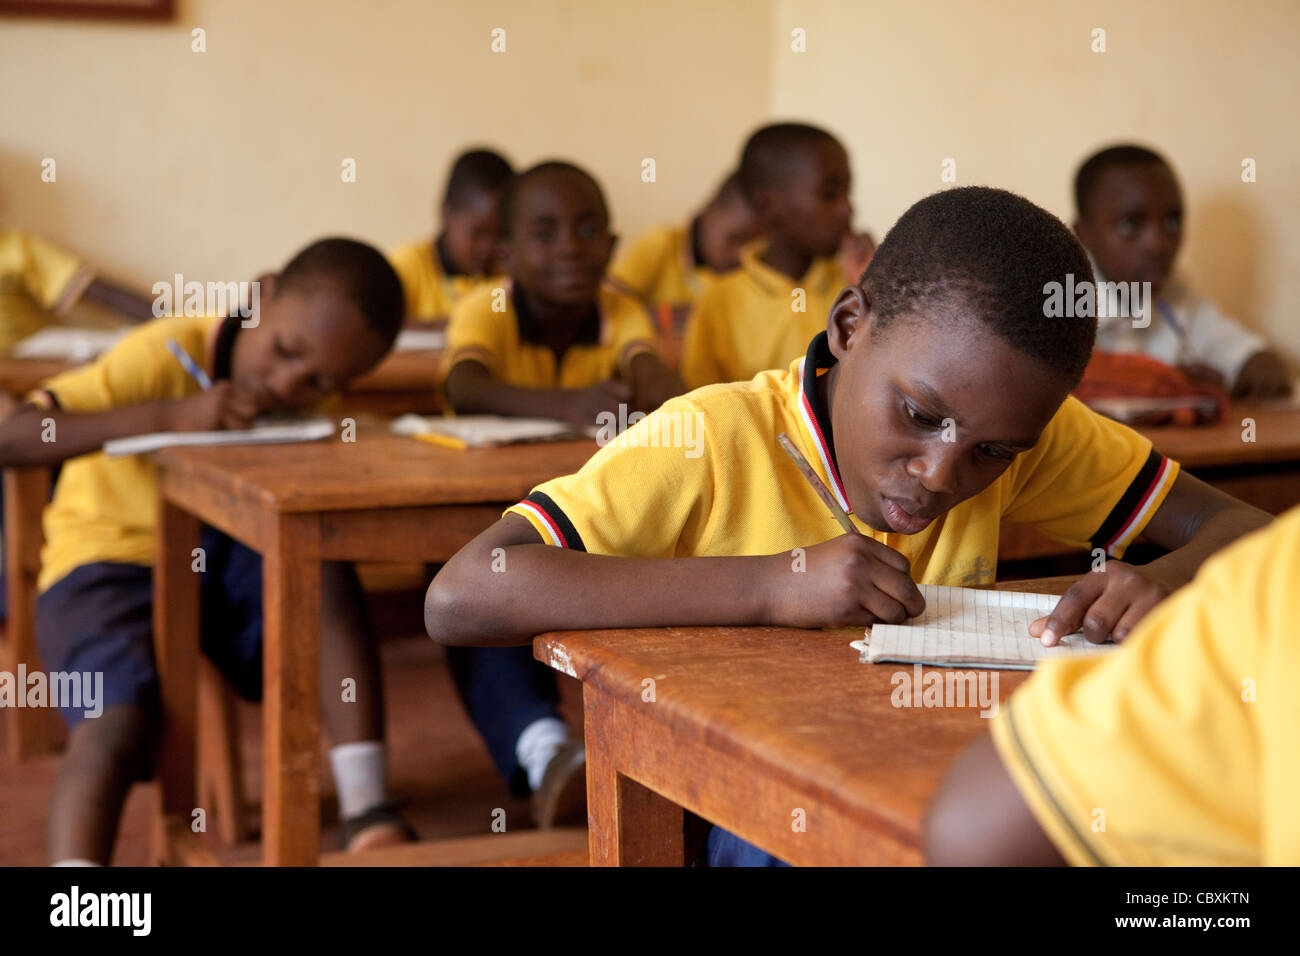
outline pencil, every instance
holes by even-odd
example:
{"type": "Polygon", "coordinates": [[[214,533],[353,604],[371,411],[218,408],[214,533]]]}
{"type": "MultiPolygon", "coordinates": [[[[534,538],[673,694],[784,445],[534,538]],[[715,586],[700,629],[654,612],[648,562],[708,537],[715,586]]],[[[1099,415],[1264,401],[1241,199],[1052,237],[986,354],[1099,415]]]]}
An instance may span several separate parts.
{"type": "Polygon", "coordinates": [[[845,512],[819,477],[785,432],[778,434],[778,442],[791,458],[817,494],[826,505],[846,533],[855,534],[859,533],[845,512]]]}
{"type": "Polygon", "coordinates": [[[411,436],[420,441],[458,450],[465,450],[469,447],[467,442],[459,438],[434,432],[417,432],[411,436]]]}
{"type": "Polygon", "coordinates": [[[167,339],[166,346],[186,371],[202,389],[207,390],[212,389],[212,382],[206,373],[180,345],[175,339],[167,339]]]}

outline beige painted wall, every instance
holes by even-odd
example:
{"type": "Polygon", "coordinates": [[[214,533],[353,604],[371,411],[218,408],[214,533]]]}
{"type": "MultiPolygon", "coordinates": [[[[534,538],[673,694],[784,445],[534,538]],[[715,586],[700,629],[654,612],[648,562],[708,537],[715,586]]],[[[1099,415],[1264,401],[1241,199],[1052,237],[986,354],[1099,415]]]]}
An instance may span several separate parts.
{"type": "Polygon", "coordinates": [[[657,0],[652,5],[586,0],[457,0],[180,0],[178,20],[163,26],[0,18],[0,223],[35,230],[80,251],[112,272],[146,285],[179,271],[188,277],[240,279],[281,264],[295,249],[320,233],[351,233],[385,246],[432,232],[433,205],[454,151],[472,142],[496,145],[518,164],[559,155],[580,160],[605,184],[623,235],[687,213],[733,160],[742,136],[765,115],[769,98],[770,4],[735,0],[657,0]],[[40,161],[47,156],[57,159],[57,184],[40,182],[40,161]],[[342,158],[357,159],[357,183],[340,182],[342,158]],[[205,28],[207,53],[191,53],[191,28],[205,28]],[[506,53],[490,52],[491,29],[506,29],[506,53]],[[657,160],[657,182],[641,182],[642,158],[657,160]]]}
{"type": "Polygon", "coordinates": [[[854,200],[860,222],[881,234],[915,199],[941,188],[940,163],[947,156],[956,159],[958,184],[989,184],[1016,190],[1069,221],[1073,211],[1072,176],[1079,162],[1097,147],[1124,139],[1145,142],[1165,153],[1176,165],[1187,197],[1188,227],[1180,264],[1196,285],[1245,322],[1275,339],[1295,361],[1300,355],[1300,129],[1294,121],[1300,82],[1300,5],[1293,0],[1091,0],[1085,4],[1058,0],[911,0],[903,4],[825,0],[774,0],[773,110],[777,116],[806,116],[832,127],[849,145],[855,173],[854,200]],[[1257,159],[1258,182],[1241,183],[1242,157],[1257,159]],[[1106,29],[1107,53],[1090,50],[1092,28],[1106,29]],[[791,52],[791,30],[806,30],[807,53],[791,52]]]}
{"type": "Polygon", "coordinates": [[[315,235],[343,231],[387,246],[431,230],[433,201],[453,151],[468,143],[494,143],[519,164],[554,155],[578,158],[605,183],[623,236],[687,213],[732,162],[748,129],[773,116],[810,118],[834,128],[851,147],[859,222],[881,235],[909,203],[940,187],[940,160],[955,158],[959,182],[1006,185],[1068,218],[1072,169],[1091,148],[1119,139],[1141,139],[1168,153],[1177,165],[1189,198],[1189,233],[1182,263],[1203,289],[1300,359],[1300,131],[1290,119],[1300,95],[1300,5],[1291,0],[1093,0],[1089,4],[1047,0],[909,0],[661,0],[648,4],[608,0],[357,0],[180,0],[178,20],[166,26],[2,19],[0,34],[0,224],[22,226],[63,242],[115,273],[145,286],[178,270],[193,278],[240,279],[272,266],[315,235]],[[50,155],[58,162],[58,183],[40,183],[40,160],[50,155]],[[1240,183],[1243,156],[1259,161],[1259,182],[1240,183]],[[507,53],[490,53],[490,29],[506,28],[507,53]],[[1109,52],[1090,52],[1090,30],[1105,27],[1109,52]],[[190,52],[190,29],[207,29],[207,53],[190,52]],[[358,183],[339,181],[344,156],[358,161],[358,183]],[[640,161],[656,158],[658,182],[641,183],[640,161]],[[790,30],[807,30],[807,53],[790,51],[790,30]]]}

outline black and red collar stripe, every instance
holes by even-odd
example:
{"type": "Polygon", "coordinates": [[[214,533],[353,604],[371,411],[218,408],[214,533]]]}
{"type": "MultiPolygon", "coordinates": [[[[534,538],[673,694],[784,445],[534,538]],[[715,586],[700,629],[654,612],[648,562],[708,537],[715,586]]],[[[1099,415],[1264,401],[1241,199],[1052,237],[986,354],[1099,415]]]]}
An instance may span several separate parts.
{"type": "Polygon", "coordinates": [[[826,331],[814,337],[800,366],[800,391],[798,405],[800,415],[824,470],[830,479],[830,489],[846,513],[853,513],[839,472],[835,452],[830,413],[816,384],[818,377],[836,364],[837,360],[830,350],[826,331]]]}

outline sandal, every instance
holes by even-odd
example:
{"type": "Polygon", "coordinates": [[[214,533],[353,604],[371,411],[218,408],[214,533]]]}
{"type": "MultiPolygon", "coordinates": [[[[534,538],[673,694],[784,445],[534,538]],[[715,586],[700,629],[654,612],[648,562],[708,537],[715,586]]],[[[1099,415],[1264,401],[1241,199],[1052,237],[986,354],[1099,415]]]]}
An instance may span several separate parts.
{"type": "Polygon", "coordinates": [[[357,816],[341,821],[339,832],[339,847],[346,852],[356,852],[417,841],[418,837],[414,829],[398,812],[407,802],[403,800],[378,805],[357,816]]]}

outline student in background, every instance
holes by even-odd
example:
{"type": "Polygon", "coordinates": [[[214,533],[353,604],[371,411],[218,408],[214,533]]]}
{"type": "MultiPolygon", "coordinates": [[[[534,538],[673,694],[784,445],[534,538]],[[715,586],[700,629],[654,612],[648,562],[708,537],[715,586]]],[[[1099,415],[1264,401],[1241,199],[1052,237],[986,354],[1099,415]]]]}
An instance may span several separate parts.
{"type": "MultiPolygon", "coordinates": [[[[594,429],[602,411],[619,415],[619,404],[648,411],[683,389],[679,380],[663,366],[656,353],[655,336],[642,303],[602,283],[616,237],[610,233],[608,208],[598,183],[584,170],[564,162],[545,162],[522,173],[512,183],[505,200],[502,262],[510,277],[508,287],[478,289],[458,306],[448,327],[446,395],[456,412],[551,417],[594,429]]],[[[532,794],[534,821],[541,827],[585,820],[585,752],[558,714],[558,693],[553,672],[532,658],[530,647],[449,649],[448,660],[461,697],[503,777],[516,795],[532,794]]]]}
{"type": "Polygon", "coordinates": [[[107,307],[134,321],[152,318],[152,301],[142,295],[96,275],[90,266],[80,258],[41,238],[16,230],[0,230],[0,351],[6,350],[36,332],[55,318],[64,316],[81,299],[107,307]]]}
{"type": "MultiPolygon", "coordinates": [[[[995,581],[1000,524],[1025,522],[1080,549],[1103,548],[1109,555],[1104,572],[1085,575],[1030,632],[1048,644],[1081,626],[1091,640],[1123,639],[1144,615],[1189,579],[1208,554],[1269,521],[1269,516],[1204,484],[1153,450],[1149,440],[1068,396],[1090,358],[1096,321],[1043,322],[1043,285],[1090,271],[1085,252],[1063,223],[1026,200],[1002,190],[965,186],[918,201],[891,229],[860,282],[841,291],[803,358],[747,381],[703,388],[669,402],[629,429],[627,441],[604,446],[578,473],[543,483],[453,558],[432,583],[426,596],[425,623],[432,638],[447,645],[526,645],[535,634],[561,629],[733,625],[841,627],[903,621],[925,609],[917,584],[978,585],[995,581]],[[790,436],[853,522],[857,533],[847,534],[776,442],[782,431],[790,436]],[[682,425],[691,422],[705,437],[703,454],[691,456],[653,439],[682,425]],[[1170,552],[1141,568],[1119,560],[1139,533],[1170,552]],[[510,573],[492,574],[494,549],[503,549],[510,573]],[[805,548],[801,573],[793,573],[790,553],[805,548]]],[[[709,843],[713,862],[773,862],[771,858],[715,827],[709,843]]]]}
{"type": "Polygon", "coordinates": [[[510,164],[498,153],[484,148],[463,152],[454,161],[439,211],[440,230],[434,238],[410,243],[391,252],[389,258],[402,283],[406,305],[406,319],[410,322],[446,321],[456,303],[469,291],[495,272],[494,254],[500,231],[500,210],[503,193],[512,175],[510,164]]]}
{"type": "Polygon", "coordinates": [[[741,248],[758,235],[759,224],[740,187],[738,174],[732,172],[724,181],[703,209],[685,224],[664,226],[651,230],[640,237],[610,270],[610,277],[623,288],[650,306],[657,314],[667,308],[673,318],[672,329],[717,277],[739,267],[741,248]]]}
{"type": "Polygon", "coordinates": [[[1294,806],[1300,783],[1300,645],[1295,638],[1300,609],[1300,511],[1298,507],[1208,561],[1194,580],[1145,618],[1118,654],[1049,662],[1010,697],[985,733],[955,762],[929,810],[925,833],[926,861],[939,865],[1015,865],[1224,866],[1300,864],[1300,821],[1294,806]]]}
{"type": "MultiPolygon", "coordinates": [[[[39,653],[48,671],[103,674],[102,714],[87,717],[82,708],[63,709],[70,731],[68,749],[54,787],[49,824],[50,855],[55,862],[108,863],[124,799],[132,782],[150,778],[161,721],[152,642],[152,564],[155,546],[156,500],[154,468],[145,455],[108,459],[99,449],[109,440],[148,432],[246,428],[259,414],[311,408],[373,366],[389,351],[402,322],[401,285],[380,252],[347,239],[325,239],[298,253],[263,291],[258,325],[242,329],[240,317],[165,317],[139,327],[97,361],[51,379],[0,426],[0,466],[63,463],[52,502],[47,509],[36,618],[39,653]],[[44,441],[44,419],[52,419],[57,441],[44,441]],[[174,341],[189,362],[172,353],[174,341]]],[[[339,795],[343,845],[355,850],[411,839],[414,834],[386,801],[382,693],[377,657],[355,572],[349,564],[326,563],[322,583],[321,681],[324,723],[335,744],[329,755],[339,795]],[[357,680],[357,702],[341,702],[338,689],[344,676],[357,680]]],[[[260,556],[214,529],[203,532],[202,647],[245,697],[261,696],[262,577],[260,556]]]]}
{"type": "Polygon", "coordinates": [[[845,283],[840,264],[835,259],[851,229],[852,209],[849,198],[851,175],[847,151],[831,133],[816,127],[795,122],[764,126],[751,135],[743,148],[738,172],[739,184],[760,222],[762,237],[741,253],[739,269],[718,279],[702,294],[688,321],[680,369],[689,387],[747,379],[765,369],[782,368],[805,350],[808,341],[821,327],[832,302],[845,283]]]}
{"type": "Polygon", "coordinates": [[[1174,170],[1162,156],[1141,146],[1119,145],[1097,152],[1084,162],[1075,176],[1076,221],[1073,228],[1094,261],[1097,282],[1150,282],[1155,305],[1147,327],[1137,328],[1129,315],[1100,317],[1096,348],[1110,352],[1141,352],[1168,365],[1180,367],[1191,379],[1220,387],[1239,397],[1264,398],[1289,393],[1288,369],[1264,338],[1223,315],[1213,302],[1196,294],[1172,271],[1182,240],[1185,220],[1183,198],[1174,170]]]}
{"type": "Polygon", "coordinates": [[[510,283],[478,289],[457,306],[448,328],[445,389],[449,403],[457,412],[547,417],[595,428],[600,411],[618,411],[619,403],[647,412],[684,388],[660,360],[645,306],[603,281],[616,238],[610,231],[608,209],[601,188],[587,172],[566,162],[547,162],[523,172],[510,186],[504,208],[505,237],[499,252],[510,283]]]}

